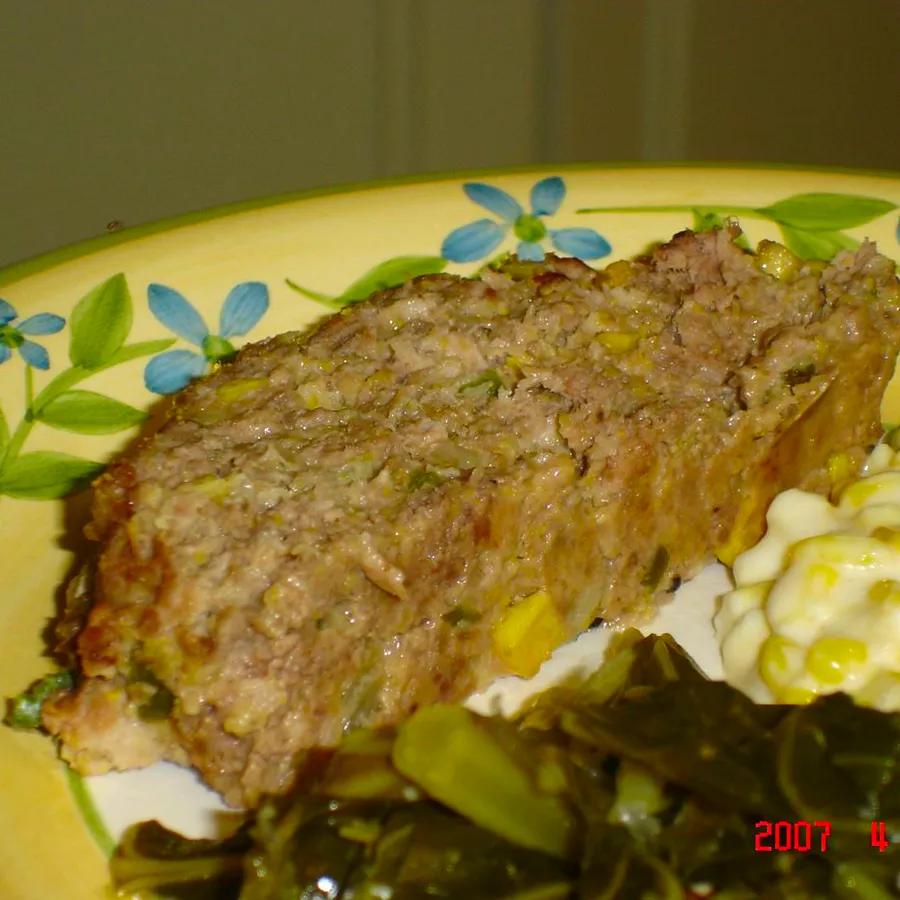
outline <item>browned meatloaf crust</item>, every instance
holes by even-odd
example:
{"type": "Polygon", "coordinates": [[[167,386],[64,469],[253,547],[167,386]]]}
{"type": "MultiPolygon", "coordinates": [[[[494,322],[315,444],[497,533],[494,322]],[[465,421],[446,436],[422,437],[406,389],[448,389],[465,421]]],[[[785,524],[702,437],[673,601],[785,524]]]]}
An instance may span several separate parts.
{"type": "Polygon", "coordinates": [[[236,360],[181,393],[162,429],[96,481],[91,535],[101,544],[90,593],[93,606],[77,645],[84,677],[76,692],[59,696],[45,709],[45,724],[62,739],[62,754],[84,773],[143,764],[162,756],[190,763],[232,803],[254,804],[262,793],[286,790],[301,748],[333,744],[349,726],[394,722],[424,703],[463,697],[503,670],[494,626],[527,597],[547,591],[540,621],[560,639],[572,636],[600,615],[612,620],[639,620],[719,548],[726,555],[760,535],[766,502],[785,485],[828,489],[827,462],[850,473],[879,435],[879,404],[900,340],[895,266],[868,244],[828,264],[797,264],[774,274],[720,232],[680,235],[648,256],[597,272],[576,260],[550,258],[543,264],[513,263],[472,280],[446,275],[423,277],[333,316],[309,337],[292,332],[243,349],[236,360]],[[147,724],[136,713],[156,691],[155,700],[175,698],[170,714],[147,724]]]}

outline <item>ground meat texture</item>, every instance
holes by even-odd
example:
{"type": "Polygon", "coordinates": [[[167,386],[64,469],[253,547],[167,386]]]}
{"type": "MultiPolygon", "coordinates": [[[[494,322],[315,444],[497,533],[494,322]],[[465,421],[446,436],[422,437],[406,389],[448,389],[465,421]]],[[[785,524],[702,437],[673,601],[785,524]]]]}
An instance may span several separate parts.
{"type": "Polygon", "coordinates": [[[448,275],[423,277],[336,314],[310,334],[288,333],[245,348],[237,359],[180,393],[160,430],[97,479],[89,534],[99,542],[89,616],[76,644],[84,679],[74,692],[57,696],[45,709],[45,725],[61,738],[62,754],[84,773],[144,763],[159,756],[189,762],[232,804],[255,805],[262,793],[288,790],[301,749],[334,744],[350,727],[395,722],[425,703],[459,699],[505,670],[496,628],[526,598],[546,593],[542,615],[559,640],[573,636],[599,615],[610,621],[640,621],[717,552],[726,559],[761,535],[768,500],[789,485],[828,491],[837,472],[849,478],[879,434],[879,401],[900,344],[900,297],[893,264],[867,244],[826,264],[796,262],[774,274],[733,242],[734,232],[681,233],[644,257],[595,271],[577,260],[550,258],[541,264],[514,261],[471,280],[448,275]]]}

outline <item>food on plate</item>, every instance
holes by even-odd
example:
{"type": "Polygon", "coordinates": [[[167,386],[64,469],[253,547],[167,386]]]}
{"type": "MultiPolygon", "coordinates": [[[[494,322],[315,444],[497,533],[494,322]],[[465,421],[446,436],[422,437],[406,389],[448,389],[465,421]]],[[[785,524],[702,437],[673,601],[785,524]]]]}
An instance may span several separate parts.
{"type": "Polygon", "coordinates": [[[852,695],[858,702],[886,710],[900,710],[900,454],[894,450],[899,432],[893,432],[886,443],[879,444],[865,464],[862,477],[844,488],[836,505],[821,496],[792,489],[775,498],[767,515],[768,529],[761,542],[738,557],[733,566],[736,589],[724,596],[715,620],[727,680],[759,702],[808,702],[821,693],[841,691],[852,695]]]}
{"type": "Polygon", "coordinates": [[[288,333],[254,345],[177,397],[160,431],[112,465],[95,483],[90,536],[100,544],[97,559],[72,587],[66,630],[86,611],[76,648],[82,676],[75,690],[59,692],[44,705],[43,722],[60,739],[63,758],[90,775],[167,759],[190,764],[232,804],[256,805],[261,795],[290,789],[301,749],[336,744],[351,727],[394,724],[426,704],[462,698],[502,672],[531,675],[555,647],[599,617],[618,622],[640,621],[716,552],[726,561],[761,535],[767,502],[783,487],[828,490],[835,458],[850,477],[879,434],[879,403],[900,343],[900,296],[893,264],[868,243],[827,263],[805,262],[767,241],[755,256],[736,247],[737,228],[682,234],[645,256],[596,271],[576,260],[512,261],[470,279],[447,275],[421,277],[335,315],[311,334],[288,333]]]}
{"type": "Polygon", "coordinates": [[[536,698],[513,720],[480,716],[448,703],[420,710],[395,731],[353,731],[336,751],[308,754],[295,792],[265,801],[254,818],[225,843],[185,840],[153,822],[134,826],[111,860],[112,879],[124,896],[155,888],[166,896],[266,898],[279,897],[406,898],[672,898],[878,898],[894,896],[900,846],[888,838],[900,829],[900,716],[855,706],[846,695],[831,695],[806,706],[760,706],[723,682],[708,681],[668,636],[642,638],[632,630],[614,640],[604,665],[590,677],[553,688],[536,698]]]}

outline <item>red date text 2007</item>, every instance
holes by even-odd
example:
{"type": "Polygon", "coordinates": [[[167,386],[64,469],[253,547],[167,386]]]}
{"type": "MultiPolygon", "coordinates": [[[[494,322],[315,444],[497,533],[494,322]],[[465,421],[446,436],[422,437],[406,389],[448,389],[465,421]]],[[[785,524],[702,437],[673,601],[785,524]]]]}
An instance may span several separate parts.
{"type": "Polygon", "coordinates": [[[824,821],[798,821],[794,822],[784,821],[773,822],[764,820],[756,823],[756,828],[754,848],[756,852],[785,852],[790,851],[804,853],[812,851],[827,852],[827,843],[831,830],[830,822],[824,821]]]}
{"type": "MultiPolygon", "coordinates": [[[[779,821],[775,822],[764,820],[756,823],[754,848],[756,852],[826,852],[832,825],[827,821],[779,821]]],[[[884,821],[872,821],[871,826],[871,846],[884,853],[890,845],[890,840],[887,835],[884,821]]]]}

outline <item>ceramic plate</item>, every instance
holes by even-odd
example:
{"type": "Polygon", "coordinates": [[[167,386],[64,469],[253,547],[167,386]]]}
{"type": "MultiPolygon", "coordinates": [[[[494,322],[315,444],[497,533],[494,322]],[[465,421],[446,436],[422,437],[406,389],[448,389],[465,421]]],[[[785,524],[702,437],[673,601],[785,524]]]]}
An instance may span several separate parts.
{"type": "MultiPolygon", "coordinates": [[[[14,695],[51,668],[42,635],[83,545],[87,483],[137,432],[162,396],[209,369],[235,346],[303,325],[371,291],[440,269],[469,275],[498,254],[514,250],[531,259],[553,249],[601,264],[634,254],[686,227],[710,227],[730,215],[739,215],[749,241],[780,239],[803,255],[826,257],[865,238],[875,239],[884,253],[898,257],[898,175],[782,169],[629,166],[486,172],[287,196],[219,209],[100,238],[0,271],[0,545],[3,549],[3,593],[0,599],[0,697],[14,695]]],[[[0,728],[0,897],[96,900],[107,890],[104,850],[126,822],[155,815],[196,833],[217,825],[216,803],[186,773],[171,766],[83,781],[68,774],[46,736],[0,728]]],[[[722,570],[711,568],[682,591],[656,627],[672,630],[714,675],[719,663],[708,620],[716,594],[728,583],[722,570]]],[[[593,631],[559,652],[538,677],[548,680],[567,666],[596,663],[604,635],[593,631]]],[[[884,405],[885,418],[900,422],[900,386],[894,381],[884,405]]],[[[508,706],[522,694],[521,685],[506,680],[500,692],[508,706]]]]}

